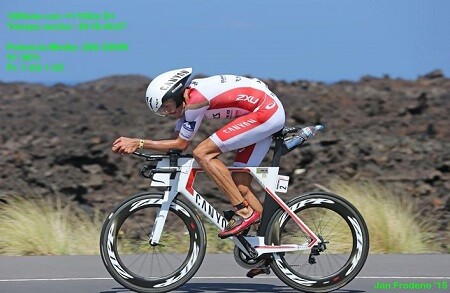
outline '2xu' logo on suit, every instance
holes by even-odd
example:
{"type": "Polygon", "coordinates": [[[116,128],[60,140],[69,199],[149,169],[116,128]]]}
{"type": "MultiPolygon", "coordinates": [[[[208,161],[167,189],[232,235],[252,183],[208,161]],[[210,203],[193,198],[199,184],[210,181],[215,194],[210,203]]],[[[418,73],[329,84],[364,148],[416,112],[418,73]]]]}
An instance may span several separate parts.
{"type": "Polygon", "coordinates": [[[256,104],[259,100],[259,98],[255,98],[255,97],[243,94],[240,94],[236,99],[236,101],[245,101],[249,102],[253,104],[256,104]]]}

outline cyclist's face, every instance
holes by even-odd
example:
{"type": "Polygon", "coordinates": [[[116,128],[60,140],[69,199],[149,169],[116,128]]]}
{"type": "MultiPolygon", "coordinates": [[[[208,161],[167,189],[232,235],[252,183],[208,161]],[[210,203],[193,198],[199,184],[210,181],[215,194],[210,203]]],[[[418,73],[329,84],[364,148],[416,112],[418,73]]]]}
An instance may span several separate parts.
{"type": "Polygon", "coordinates": [[[182,103],[177,109],[175,101],[170,100],[168,101],[166,101],[162,106],[164,111],[164,115],[176,118],[180,118],[182,115],[184,107],[184,103],[182,103]]]}

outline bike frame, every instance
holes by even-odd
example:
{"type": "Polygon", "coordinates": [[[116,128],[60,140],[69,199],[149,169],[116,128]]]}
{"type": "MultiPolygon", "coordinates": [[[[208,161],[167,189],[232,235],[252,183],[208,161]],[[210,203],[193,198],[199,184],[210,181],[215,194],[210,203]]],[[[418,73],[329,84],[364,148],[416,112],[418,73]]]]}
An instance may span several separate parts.
{"type": "MultiPolygon", "coordinates": [[[[261,219],[255,233],[249,229],[230,238],[236,246],[233,251],[236,262],[242,267],[252,269],[258,268],[263,271],[251,271],[246,275],[250,277],[262,272],[269,273],[271,268],[278,278],[293,289],[308,292],[329,292],[342,287],[355,278],[362,268],[367,258],[369,250],[369,238],[367,226],[362,216],[351,203],[338,195],[326,192],[310,192],[296,196],[285,203],[279,196],[279,192],[287,192],[289,177],[278,175],[281,158],[302,144],[324,126],[319,125],[302,127],[298,126],[285,127],[271,136],[274,142],[273,157],[270,167],[227,167],[231,173],[243,172],[254,178],[254,185],[260,185],[265,192],[261,219]],[[308,213],[309,208],[318,211],[317,216],[308,213]],[[330,241],[336,234],[345,238],[330,241]],[[321,217],[332,211],[326,221],[321,217]],[[305,223],[310,223],[316,235],[305,223]],[[303,251],[302,255],[295,253],[285,253],[303,251]]],[[[154,190],[137,194],[119,204],[104,222],[100,239],[101,256],[106,268],[113,278],[127,288],[141,292],[165,292],[173,290],[189,281],[198,270],[205,256],[207,242],[204,225],[208,220],[219,229],[225,229],[231,220],[232,212],[219,213],[194,187],[194,183],[202,170],[191,154],[182,154],[182,150],[171,150],[166,154],[133,153],[151,162],[142,166],[141,174],[150,180],[154,190]],[[173,245],[171,239],[165,237],[173,216],[174,220],[183,221],[172,233],[178,233],[190,249],[181,255],[171,249],[165,250],[163,240],[167,240],[169,245],[173,245]],[[136,221],[151,222],[145,227],[136,230],[136,221]],[[134,250],[123,249],[124,245],[134,250]],[[165,252],[172,255],[165,256],[165,252]]]]}
{"type": "MultiPolygon", "coordinates": [[[[156,216],[155,223],[151,236],[151,245],[158,245],[170,206],[179,193],[206,218],[217,227],[223,230],[227,226],[228,222],[206,199],[193,188],[194,183],[197,173],[202,172],[202,170],[197,163],[191,156],[178,155],[157,155],[159,159],[156,168],[151,171],[153,173],[151,186],[156,187],[166,187],[159,212],[156,216]]],[[[310,238],[309,242],[301,244],[292,244],[276,245],[266,244],[264,240],[264,234],[258,233],[258,236],[245,236],[245,238],[252,247],[254,247],[259,257],[261,254],[305,250],[309,250],[320,241],[316,234],[292,211],[276,193],[287,191],[287,182],[284,176],[278,177],[279,167],[227,167],[232,172],[245,172],[251,174],[258,184],[262,186],[270,198],[293,219],[300,229],[304,231],[310,238]]],[[[245,254],[247,250],[235,236],[230,238],[245,254]]],[[[267,221],[270,219],[263,216],[263,220],[267,221]]],[[[148,154],[147,159],[153,156],[148,154]]]]}

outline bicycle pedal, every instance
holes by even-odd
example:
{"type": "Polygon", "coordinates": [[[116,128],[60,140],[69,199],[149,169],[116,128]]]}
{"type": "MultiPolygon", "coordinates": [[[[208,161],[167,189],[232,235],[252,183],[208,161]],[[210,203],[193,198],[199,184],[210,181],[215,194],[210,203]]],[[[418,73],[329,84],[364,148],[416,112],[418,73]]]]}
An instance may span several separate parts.
{"type": "Polygon", "coordinates": [[[250,278],[253,278],[258,275],[263,274],[269,275],[270,273],[270,269],[267,265],[267,267],[261,267],[252,269],[248,272],[247,272],[246,276],[250,278]]]}

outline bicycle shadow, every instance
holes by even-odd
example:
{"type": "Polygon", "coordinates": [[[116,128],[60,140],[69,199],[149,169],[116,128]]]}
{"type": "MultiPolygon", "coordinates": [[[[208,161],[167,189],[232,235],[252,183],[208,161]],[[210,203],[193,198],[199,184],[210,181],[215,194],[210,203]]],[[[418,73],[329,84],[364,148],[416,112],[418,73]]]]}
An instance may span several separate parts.
{"type": "MultiPolygon", "coordinates": [[[[284,293],[293,292],[299,292],[287,286],[281,286],[270,284],[254,284],[232,283],[198,283],[192,282],[184,285],[171,292],[185,293],[187,292],[191,293],[214,292],[219,293],[223,293],[250,292],[261,293],[280,292],[284,293]]],[[[134,292],[127,289],[122,287],[123,288],[112,288],[112,290],[99,292],[100,293],[119,293],[134,292]]],[[[341,293],[363,293],[368,291],[358,290],[346,290],[340,289],[332,292],[341,293]]]]}
{"type": "MultiPolygon", "coordinates": [[[[285,293],[292,292],[300,292],[287,286],[282,286],[270,284],[256,284],[234,283],[196,283],[193,282],[186,284],[179,288],[174,292],[184,293],[188,292],[190,293],[213,292],[219,293],[242,292],[268,293],[271,292],[281,292],[285,293]]],[[[362,293],[367,291],[353,290],[338,290],[332,292],[341,293],[362,293]]]]}

